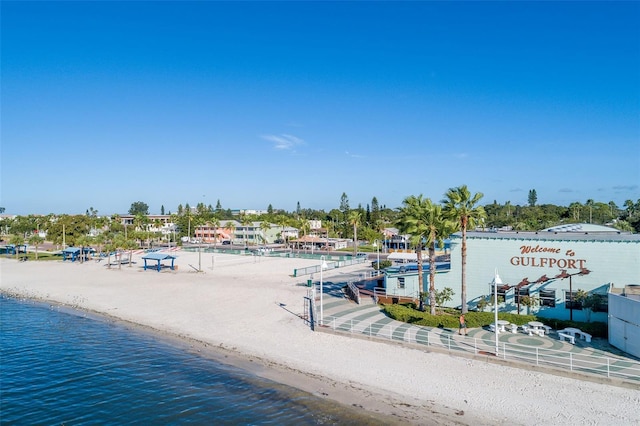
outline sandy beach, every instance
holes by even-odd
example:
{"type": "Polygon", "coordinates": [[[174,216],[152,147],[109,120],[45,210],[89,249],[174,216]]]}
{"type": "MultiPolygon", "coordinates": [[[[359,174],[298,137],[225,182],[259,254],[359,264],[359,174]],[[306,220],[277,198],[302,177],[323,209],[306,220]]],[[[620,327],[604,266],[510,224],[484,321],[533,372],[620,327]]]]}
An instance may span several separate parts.
{"type": "MultiPolygon", "coordinates": [[[[307,276],[292,277],[294,269],[319,264],[316,260],[243,256],[203,253],[201,257],[203,272],[197,273],[188,265],[199,266],[199,254],[178,251],[177,271],[143,271],[140,255],[134,257],[135,265],[106,268],[105,262],[19,262],[14,259],[0,258],[0,288],[2,292],[78,308],[147,327],[167,337],[182,339],[205,355],[247,368],[259,375],[346,405],[360,407],[390,423],[405,424],[480,424],[565,425],[572,424],[630,425],[640,423],[640,390],[581,380],[485,362],[479,360],[337,335],[312,332],[302,318],[307,276]]],[[[325,272],[325,280],[339,282],[358,275],[366,266],[352,266],[325,272]]]]}

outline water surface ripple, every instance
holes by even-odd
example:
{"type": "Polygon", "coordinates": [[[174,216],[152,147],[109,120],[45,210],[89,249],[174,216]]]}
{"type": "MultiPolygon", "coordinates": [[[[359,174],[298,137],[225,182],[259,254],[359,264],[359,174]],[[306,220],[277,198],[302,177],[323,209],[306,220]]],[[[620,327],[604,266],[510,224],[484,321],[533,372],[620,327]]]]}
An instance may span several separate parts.
{"type": "Polygon", "coordinates": [[[46,304],[19,300],[0,294],[0,421],[1,425],[51,424],[145,424],[288,425],[342,424],[371,424],[371,419],[297,390],[261,379],[245,371],[202,357],[137,330],[131,329],[122,324],[93,318],[81,312],[71,312],[46,304]]]}

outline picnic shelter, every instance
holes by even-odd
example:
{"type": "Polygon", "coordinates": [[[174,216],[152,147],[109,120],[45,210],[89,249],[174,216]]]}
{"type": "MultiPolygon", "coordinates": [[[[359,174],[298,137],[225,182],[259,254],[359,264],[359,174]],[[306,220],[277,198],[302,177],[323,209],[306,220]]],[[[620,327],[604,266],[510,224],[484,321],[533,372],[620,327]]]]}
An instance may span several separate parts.
{"type": "Polygon", "coordinates": [[[144,270],[147,270],[149,268],[155,268],[159,273],[163,266],[161,261],[170,260],[172,265],[168,266],[171,270],[175,270],[174,262],[176,257],[172,255],[167,253],[156,252],[152,252],[144,255],[142,258],[144,261],[144,270]],[[154,266],[150,264],[149,266],[147,261],[154,261],[158,263],[154,266]]]}

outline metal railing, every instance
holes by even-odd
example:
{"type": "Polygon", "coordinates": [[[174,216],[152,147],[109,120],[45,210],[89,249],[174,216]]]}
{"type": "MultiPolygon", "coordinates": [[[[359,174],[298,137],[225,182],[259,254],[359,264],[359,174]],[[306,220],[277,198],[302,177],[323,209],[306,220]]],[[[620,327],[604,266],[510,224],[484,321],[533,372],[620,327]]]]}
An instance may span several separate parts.
{"type": "Polygon", "coordinates": [[[413,326],[407,329],[374,322],[367,323],[362,321],[331,316],[326,316],[322,325],[325,329],[329,329],[336,333],[357,334],[370,338],[439,348],[452,352],[457,351],[469,353],[476,355],[490,355],[500,359],[549,367],[576,372],[640,382],[640,363],[626,358],[609,357],[595,354],[581,354],[573,352],[505,342],[499,342],[497,355],[495,342],[484,339],[436,332],[429,328],[420,326],[413,326]]]}
{"type": "Polygon", "coordinates": [[[361,304],[361,298],[359,288],[351,281],[350,280],[347,284],[347,292],[348,296],[358,304],[361,304]]]}
{"type": "MultiPolygon", "coordinates": [[[[341,260],[330,262],[330,259],[327,259],[327,269],[332,269],[365,263],[368,261],[363,258],[355,258],[351,259],[341,260]]],[[[293,277],[296,277],[304,275],[308,275],[320,272],[321,265],[315,265],[303,268],[298,268],[294,269],[293,277]]]]}

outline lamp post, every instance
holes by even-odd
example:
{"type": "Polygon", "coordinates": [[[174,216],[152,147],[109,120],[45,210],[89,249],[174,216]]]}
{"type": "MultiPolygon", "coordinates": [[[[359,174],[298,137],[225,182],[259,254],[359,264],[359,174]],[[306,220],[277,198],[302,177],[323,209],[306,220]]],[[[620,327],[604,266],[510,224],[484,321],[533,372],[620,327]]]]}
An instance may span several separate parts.
{"type": "Polygon", "coordinates": [[[496,267],[494,274],[494,278],[492,282],[494,290],[494,317],[495,339],[495,346],[496,356],[498,356],[499,341],[498,338],[499,331],[498,326],[498,291],[497,293],[498,286],[503,284],[499,276],[496,267]]]}
{"type": "Polygon", "coordinates": [[[320,325],[323,325],[323,269],[325,269],[328,267],[326,262],[325,261],[325,257],[323,254],[320,259],[321,259],[320,272],[320,325]]]}
{"type": "Polygon", "coordinates": [[[376,247],[377,255],[377,268],[379,272],[380,270],[380,254],[378,240],[375,240],[373,244],[374,247],[376,247]]]}
{"type": "Polygon", "coordinates": [[[563,269],[560,274],[559,274],[554,278],[566,279],[564,278],[569,278],[569,282],[570,304],[569,308],[570,310],[570,320],[573,321],[573,314],[572,316],[573,308],[573,301],[572,280],[572,276],[579,275],[588,275],[591,271],[582,267],[580,271],[572,274],[567,273],[567,270],[563,269]]]}

